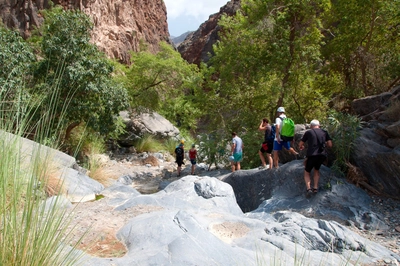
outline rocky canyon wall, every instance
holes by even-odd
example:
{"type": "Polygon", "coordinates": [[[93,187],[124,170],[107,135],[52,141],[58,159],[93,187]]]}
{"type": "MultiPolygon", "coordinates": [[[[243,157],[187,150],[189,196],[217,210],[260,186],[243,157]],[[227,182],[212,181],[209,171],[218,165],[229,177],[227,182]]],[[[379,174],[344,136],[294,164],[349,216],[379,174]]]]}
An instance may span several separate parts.
{"type": "MultiPolygon", "coordinates": [[[[129,51],[138,51],[140,42],[147,44],[150,51],[154,52],[158,50],[158,42],[163,41],[170,43],[169,37],[166,6],[162,0],[54,0],[53,3],[64,7],[64,9],[78,9],[86,13],[92,20],[94,24],[94,28],[92,32],[92,42],[108,55],[108,57],[117,59],[120,62],[128,64],[130,57],[129,51]]],[[[0,0],[0,11],[3,24],[9,28],[17,28],[25,38],[30,36],[32,30],[40,25],[44,21],[39,11],[51,7],[51,0],[0,0]]]]}
{"type": "Polygon", "coordinates": [[[188,35],[184,41],[178,46],[178,50],[183,58],[190,63],[193,63],[198,65],[202,62],[207,62],[210,58],[210,54],[213,54],[212,46],[219,40],[218,34],[221,28],[218,26],[218,22],[222,15],[233,16],[240,7],[240,0],[230,0],[227,4],[220,8],[219,12],[209,16],[209,19],[200,25],[199,29],[192,33],[188,35]]]}

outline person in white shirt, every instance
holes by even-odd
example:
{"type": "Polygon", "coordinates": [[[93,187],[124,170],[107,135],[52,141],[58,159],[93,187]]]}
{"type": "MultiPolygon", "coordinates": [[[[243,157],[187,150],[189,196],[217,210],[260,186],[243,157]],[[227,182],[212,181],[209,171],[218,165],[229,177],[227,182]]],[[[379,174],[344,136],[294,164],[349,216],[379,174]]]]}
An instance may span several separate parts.
{"type": "Polygon", "coordinates": [[[279,159],[278,152],[283,149],[281,148],[283,147],[287,150],[292,154],[297,156],[298,154],[291,146],[290,141],[283,141],[281,138],[280,134],[282,126],[283,120],[283,118],[286,118],[285,111],[284,107],[279,107],[277,110],[278,116],[275,121],[276,128],[276,132],[274,141],[273,152],[273,159],[274,167],[277,168],[279,167],[279,159]]]}

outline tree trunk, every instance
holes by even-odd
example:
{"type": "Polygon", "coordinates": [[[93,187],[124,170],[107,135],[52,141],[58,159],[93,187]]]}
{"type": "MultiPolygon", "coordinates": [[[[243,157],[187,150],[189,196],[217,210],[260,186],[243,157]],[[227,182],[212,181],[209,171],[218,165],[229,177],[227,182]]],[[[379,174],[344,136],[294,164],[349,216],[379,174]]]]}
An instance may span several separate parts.
{"type": "Polygon", "coordinates": [[[66,130],[65,136],[65,140],[69,140],[71,135],[72,130],[80,124],[80,122],[74,122],[68,126],[66,130]]]}

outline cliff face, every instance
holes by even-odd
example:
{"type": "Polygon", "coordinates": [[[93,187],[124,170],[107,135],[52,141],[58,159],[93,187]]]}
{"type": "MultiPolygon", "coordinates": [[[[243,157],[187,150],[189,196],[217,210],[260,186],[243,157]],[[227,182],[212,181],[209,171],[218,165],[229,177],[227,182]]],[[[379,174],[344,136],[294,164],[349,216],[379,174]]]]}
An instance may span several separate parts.
{"type": "Polygon", "coordinates": [[[240,0],[232,0],[225,5],[226,6],[221,7],[219,12],[211,15],[207,21],[200,25],[198,30],[188,35],[184,41],[178,46],[178,50],[183,58],[190,63],[194,63],[198,65],[202,62],[206,62],[210,59],[209,53],[213,54],[212,49],[213,44],[219,39],[218,34],[220,28],[217,23],[224,13],[229,16],[233,16],[240,7],[240,0]]]}
{"type": "MultiPolygon", "coordinates": [[[[130,56],[128,51],[138,51],[140,40],[149,45],[149,50],[153,52],[157,51],[159,41],[165,41],[170,43],[169,38],[166,7],[163,1],[157,0],[53,0],[54,4],[62,5],[66,9],[78,9],[89,15],[94,24],[94,28],[92,32],[92,42],[95,44],[111,58],[115,58],[124,63],[129,63],[130,56]]],[[[49,7],[50,0],[24,0],[20,1],[10,0],[0,0],[1,16],[3,23],[10,28],[18,28],[25,38],[30,36],[30,32],[42,23],[43,19],[38,11],[49,7]]]]}

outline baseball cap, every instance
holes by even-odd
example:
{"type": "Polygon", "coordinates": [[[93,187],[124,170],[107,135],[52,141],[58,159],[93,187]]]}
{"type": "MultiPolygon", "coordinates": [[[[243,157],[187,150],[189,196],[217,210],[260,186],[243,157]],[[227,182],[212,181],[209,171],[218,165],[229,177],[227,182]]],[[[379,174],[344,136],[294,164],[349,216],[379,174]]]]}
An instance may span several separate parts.
{"type": "Polygon", "coordinates": [[[314,119],[314,121],[313,119],[310,123],[311,126],[319,126],[320,125],[319,121],[314,119]]]}
{"type": "Polygon", "coordinates": [[[284,107],[279,107],[277,110],[277,112],[281,112],[284,113],[285,111],[284,107]]]}

